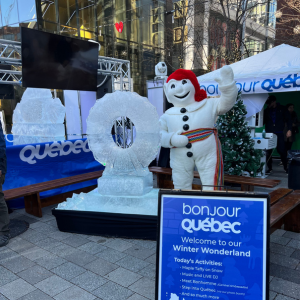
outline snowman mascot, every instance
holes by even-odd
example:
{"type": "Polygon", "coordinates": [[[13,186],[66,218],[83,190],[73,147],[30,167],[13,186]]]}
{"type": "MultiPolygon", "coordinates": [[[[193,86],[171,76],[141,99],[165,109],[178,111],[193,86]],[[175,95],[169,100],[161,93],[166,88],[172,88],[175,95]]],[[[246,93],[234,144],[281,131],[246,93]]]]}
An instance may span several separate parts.
{"type": "Polygon", "coordinates": [[[170,155],[170,163],[172,170],[173,183],[176,189],[192,189],[192,184],[194,176],[194,168],[197,166],[204,189],[210,190],[217,189],[223,184],[223,164],[221,146],[218,136],[217,131],[214,126],[217,116],[224,114],[232,108],[236,100],[238,91],[234,79],[233,71],[230,66],[225,66],[219,71],[219,75],[215,80],[219,85],[218,89],[222,92],[220,98],[213,98],[207,99],[207,95],[205,91],[201,90],[197,79],[195,75],[192,71],[180,69],[171,74],[164,85],[164,90],[168,101],[175,106],[166,111],[160,118],[160,122],[162,138],[161,143],[162,147],[171,148],[170,155]]]}

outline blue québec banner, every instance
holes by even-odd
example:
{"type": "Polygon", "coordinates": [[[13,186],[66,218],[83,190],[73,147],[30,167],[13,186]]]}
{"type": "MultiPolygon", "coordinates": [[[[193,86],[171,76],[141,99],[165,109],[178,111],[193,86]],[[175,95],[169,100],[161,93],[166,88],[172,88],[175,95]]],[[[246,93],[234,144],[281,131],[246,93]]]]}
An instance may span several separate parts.
{"type": "MultiPolygon", "coordinates": [[[[87,139],[80,139],[76,140],[68,140],[60,142],[54,142],[12,146],[7,145],[6,149],[7,161],[7,172],[3,189],[4,190],[20,187],[66,177],[72,176],[105,169],[104,167],[95,160],[91,151],[88,146],[87,139]]],[[[74,190],[97,184],[97,179],[88,181],[40,193],[41,198],[47,197],[74,190]]],[[[9,203],[13,201],[12,199],[9,203]]]]}
{"type": "Polygon", "coordinates": [[[265,300],[267,293],[267,202],[267,198],[241,198],[216,196],[198,196],[162,195],[161,200],[159,250],[157,300],[185,300],[208,299],[238,300],[242,299],[253,300],[265,300]]]}
{"type": "MultiPolygon", "coordinates": [[[[293,74],[288,74],[273,76],[257,78],[253,79],[254,78],[241,78],[236,81],[236,85],[240,93],[241,91],[243,95],[259,93],[259,94],[264,93],[284,92],[295,91],[300,91],[300,73],[291,73],[293,74]]],[[[201,89],[203,89],[207,92],[208,96],[216,96],[221,94],[218,84],[214,81],[209,82],[199,82],[201,86],[201,89]]]]}

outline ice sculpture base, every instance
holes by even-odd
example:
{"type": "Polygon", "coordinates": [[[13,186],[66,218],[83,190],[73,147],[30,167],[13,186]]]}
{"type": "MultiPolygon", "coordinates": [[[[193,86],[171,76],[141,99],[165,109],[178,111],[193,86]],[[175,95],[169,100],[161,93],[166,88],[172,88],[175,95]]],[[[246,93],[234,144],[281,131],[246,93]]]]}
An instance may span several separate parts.
{"type": "Polygon", "coordinates": [[[65,134],[65,128],[64,124],[44,124],[24,123],[15,123],[17,124],[13,124],[13,126],[12,131],[14,135],[29,136],[27,135],[34,136],[45,137],[60,136],[64,136],[65,134]]]}
{"type": "Polygon", "coordinates": [[[96,189],[86,194],[84,193],[77,195],[58,205],[58,208],[52,210],[52,214],[56,217],[57,224],[60,231],[91,235],[95,235],[128,238],[156,240],[157,234],[157,219],[158,197],[158,189],[154,189],[149,193],[143,196],[124,196],[112,197],[100,195],[96,189]]]}
{"type": "Polygon", "coordinates": [[[103,195],[120,196],[141,196],[151,192],[153,188],[153,175],[150,171],[146,176],[130,176],[132,175],[116,176],[106,175],[104,171],[102,178],[101,176],[98,180],[98,192],[103,195]]]}
{"type": "Polygon", "coordinates": [[[67,201],[63,202],[58,205],[57,209],[64,210],[89,211],[99,212],[116,213],[129,214],[150,215],[157,216],[158,200],[158,193],[159,189],[152,189],[151,192],[141,196],[112,196],[102,195],[98,193],[97,189],[87,193],[74,194],[72,198],[68,198],[67,201]]]}
{"type": "Polygon", "coordinates": [[[65,136],[35,136],[17,135],[13,135],[13,145],[33,144],[39,143],[43,143],[57,141],[63,141],[65,140],[65,136]]]}

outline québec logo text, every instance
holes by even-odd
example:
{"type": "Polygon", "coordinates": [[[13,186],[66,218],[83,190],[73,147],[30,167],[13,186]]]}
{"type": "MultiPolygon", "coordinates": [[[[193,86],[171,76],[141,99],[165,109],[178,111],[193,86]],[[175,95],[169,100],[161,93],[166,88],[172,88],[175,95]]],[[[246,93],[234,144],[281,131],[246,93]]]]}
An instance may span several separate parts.
{"type": "Polygon", "coordinates": [[[186,218],[181,221],[181,227],[185,230],[190,233],[201,230],[204,231],[218,232],[222,231],[225,233],[234,232],[232,233],[238,234],[242,231],[238,227],[242,224],[239,222],[231,222],[227,221],[221,222],[212,218],[208,217],[223,217],[225,216],[230,218],[234,217],[238,217],[238,214],[241,209],[240,207],[226,207],[220,206],[211,208],[210,206],[200,206],[196,205],[192,206],[183,203],[183,215],[189,215],[191,214],[195,216],[204,215],[209,216],[202,220],[198,219],[198,220],[186,218]]]}
{"type": "Polygon", "coordinates": [[[27,145],[21,150],[19,155],[21,160],[30,164],[34,164],[38,161],[36,159],[42,160],[47,156],[52,157],[68,155],[72,152],[75,154],[79,154],[81,151],[88,152],[92,151],[88,147],[88,141],[76,140],[74,142],[70,141],[54,142],[50,144],[45,144],[45,147],[43,153],[40,153],[41,145],[27,145]]]}
{"type": "Polygon", "coordinates": [[[193,233],[193,231],[197,231],[201,230],[205,231],[218,232],[223,231],[224,233],[228,233],[231,231],[236,234],[238,234],[242,231],[238,230],[237,230],[236,226],[240,226],[242,224],[239,222],[235,222],[231,223],[228,221],[220,222],[216,220],[214,220],[214,218],[209,219],[208,217],[204,220],[186,219],[182,220],[181,225],[183,229],[190,233],[193,233]],[[196,224],[197,222],[198,220],[198,225],[196,224]]]}

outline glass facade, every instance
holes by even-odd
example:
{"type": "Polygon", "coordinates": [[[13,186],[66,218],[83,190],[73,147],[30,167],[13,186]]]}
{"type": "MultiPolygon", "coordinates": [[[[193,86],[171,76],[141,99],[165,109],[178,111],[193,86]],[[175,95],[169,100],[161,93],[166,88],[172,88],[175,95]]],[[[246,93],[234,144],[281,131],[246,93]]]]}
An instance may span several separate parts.
{"type": "Polygon", "coordinates": [[[98,41],[101,45],[100,56],[106,56],[129,60],[131,61],[131,73],[134,91],[142,95],[146,96],[146,80],[154,78],[155,75],[154,70],[155,64],[164,59],[163,55],[164,43],[164,21],[165,1],[153,0],[139,0],[135,1],[127,0],[0,0],[1,9],[0,28],[0,38],[18,41],[20,41],[20,26],[24,26],[58,34],[66,35],[89,40],[90,39],[98,41]],[[119,33],[114,25],[119,22],[123,22],[123,31],[119,33]]]}
{"type": "MultiPolygon", "coordinates": [[[[164,35],[165,1],[155,0],[0,0],[0,38],[10,40],[21,41],[20,27],[26,27],[68,36],[89,40],[95,40],[101,44],[101,49],[99,55],[129,60],[131,64],[131,73],[133,90],[143,96],[147,96],[146,80],[155,78],[155,65],[160,61],[164,61],[164,35]],[[115,23],[123,22],[123,29],[121,33],[117,31],[115,23]]],[[[8,133],[12,124],[12,114],[24,91],[23,87],[15,86],[15,99],[0,99],[0,109],[5,111],[8,133]]],[[[60,95],[63,102],[63,91],[57,91],[60,95]]],[[[12,57],[19,58],[17,55],[12,57]]]]}
{"type": "Polygon", "coordinates": [[[155,75],[154,70],[155,64],[163,60],[164,38],[164,14],[156,15],[159,10],[164,11],[165,6],[164,1],[150,0],[128,1],[130,0],[36,0],[38,27],[41,30],[86,39],[92,39],[98,41],[101,45],[101,49],[99,55],[128,60],[131,62],[131,73],[134,91],[142,95],[146,96],[146,80],[154,78],[155,75]],[[117,31],[115,23],[123,22],[123,29],[121,33],[117,31]]]}
{"type": "Polygon", "coordinates": [[[269,6],[268,21],[268,26],[273,27],[275,30],[276,24],[276,16],[275,16],[277,9],[277,0],[272,0],[269,2],[269,6]]]}
{"type": "Polygon", "coordinates": [[[249,17],[255,22],[263,26],[269,26],[275,28],[276,22],[275,14],[277,7],[277,1],[275,0],[266,1],[260,0],[252,0],[248,1],[248,7],[251,9],[249,17]],[[250,8],[253,7],[252,9],[250,8]]]}

